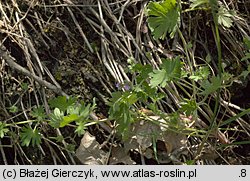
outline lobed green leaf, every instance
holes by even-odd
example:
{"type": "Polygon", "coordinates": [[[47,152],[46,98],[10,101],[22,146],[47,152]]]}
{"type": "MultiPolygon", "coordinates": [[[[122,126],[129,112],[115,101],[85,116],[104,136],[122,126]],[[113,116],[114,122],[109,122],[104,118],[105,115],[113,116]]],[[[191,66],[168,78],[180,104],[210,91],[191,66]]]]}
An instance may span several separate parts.
{"type": "Polygon", "coordinates": [[[175,0],[166,0],[162,2],[150,2],[147,7],[148,13],[148,20],[149,27],[155,39],[165,39],[167,33],[169,33],[171,38],[173,38],[178,27],[179,27],[180,21],[180,10],[179,10],[175,0]]]}

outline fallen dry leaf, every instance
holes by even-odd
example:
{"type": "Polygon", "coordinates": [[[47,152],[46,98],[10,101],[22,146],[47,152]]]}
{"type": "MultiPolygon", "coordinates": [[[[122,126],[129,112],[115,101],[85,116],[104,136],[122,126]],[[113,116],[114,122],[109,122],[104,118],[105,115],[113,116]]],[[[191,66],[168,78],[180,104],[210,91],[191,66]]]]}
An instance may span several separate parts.
{"type": "Polygon", "coordinates": [[[100,149],[100,144],[96,141],[95,137],[90,134],[90,133],[86,131],[81,141],[80,145],[76,151],[76,157],[83,163],[81,164],[92,165],[101,165],[106,164],[107,156],[108,158],[108,153],[107,153],[100,149]]]}
{"type": "Polygon", "coordinates": [[[132,165],[136,164],[131,158],[129,155],[129,152],[124,149],[125,148],[119,147],[113,147],[111,152],[112,154],[112,155],[109,160],[109,164],[112,165],[118,164],[122,163],[126,165],[132,165]]]}
{"type": "Polygon", "coordinates": [[[168,129],[166,124],[164,124],[165,120],[162,119],[158,116],[148,116],[152,121],[147,120],[143,120],[135,122],[133,125],[129,139],[124,142],[124,146],[126,151],[127,152],[132,149],[137,150],[140,146],[143,155],[148,158],[152,158],[152,153],[151,151],[149,155],[149,147],[153,146],[153,141],[157,142],[158,141],[162,141],[164,146],[165,144],[165,149],[163,149],[157,148],[158,152],[162,152],[163,151],[165,155],[168,155],[175,150],[177,150],[183,147],[187,147],[187,139],[186,135],[179,133],[174,132],[168,129]]]}
{"type": "Polygon", "coordinates": [[[139,121],[134,124],[134,126],[135,128],[133,132],[135,133],[135,136],[138,144],[141,146],[142,150],[146,150],[148,147],[152,146],[152,142],[153,138],[158,138],[160,136],[161,132],[159,132],[160,128],[159,126],[149,121],[139,121]]]}

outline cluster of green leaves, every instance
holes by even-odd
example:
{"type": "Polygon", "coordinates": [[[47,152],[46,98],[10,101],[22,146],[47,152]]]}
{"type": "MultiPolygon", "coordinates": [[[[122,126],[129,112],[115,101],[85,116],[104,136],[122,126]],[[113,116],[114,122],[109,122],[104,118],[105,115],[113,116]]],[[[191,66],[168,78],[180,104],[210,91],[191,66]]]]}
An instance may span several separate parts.
{"type": "MultiPolygon", "coordinates": [[[[153,35],[155,39],[164,39],[167,33],[170,34],[170,38],[173,38],[176,31],[180,26],[181,6],[182,1],[170,0],[165,0],[158,2],[150,2],[147,7],[148,24],[153,35]]],[[[189,76],[190,79],[196,82],[198,81],[201,82],[200,87],[203,91],[198,94],[208,95],[216,91],[222,87],[224,83],[230,79],[232,80],[237,79],[242,76],[245,78],[249,73],[250,68],[249,66],[247,70],[243,71],[241,75],[234,78],[231,74],[221,71],[221,61],[218,66],[220,69],[220,75],[216,76],[209,76],[210,72],[208,67],[204,66],[199,67],[199,69],[192,72],[189,76]]],[[[236,12],[225,7],[222,3],[220,3],[216,0],[191,0],[189,9],[184,10],[185,12],[199,10],[210,11],[213,16],[214,21],[216,26],[220,25],[225,28],[231,28],[233,21],[233,17],[235,16],[236,12]]],[[[173,72],[171,72],[175,75],[171,75],[169,71],[172,69],[170,64],[170,66],[160,70],[155,70],[150,74],[151,78],[151,84],[153,87],[160,86],[165,86],[167,81],[171,79],[171,77],[175,77],[179,78],[180,77],[173,72]]],[[[247,49],[250,50],[250,44],[249,38],[245,38],[244,41],[247,49]]],[[[247,52],[245,57],[242,58],[242,61],[248,60],[250,56],[249,52],[247,52]]],[[[178,63],[180,62],[176,61],[171,64],[178,63]]],[[[218,57],[220,61],[222,56],[218,57]]],[[[184,75],[188,73],[187,72],[183,72],[184,75]]],[[[175,68],[179,69],[180,65],[175,68]]]]}
{"type": "Polygon", "coordinates": [[[78,103],[76,99],[76,98],[69,97],[68,99],[64,96],[60,96],[56,98],[55,98],[50,101],[49,100],[50,107],[54,109],[52,113],[50,115],[50,125],[55,128],[61,128],[73,122],[75,122],[77,126],[76,130],[75,131],[78,135],[82,135],[84,132],[85,128],[85,124],[90,121],[89,118],[90,113],[93,111],[96,105],[94,100],[93,105],[89,104],[85,105],[84,102],[82,102],[78,103]]]}
{"type": "MultiPolygon", "coordinates": [[[[224,71],[222,60],[222,52],[219,27],[220,26],[225,29],[232,27],[234,18],[236,14],[236,12],[230,9],[218,0],[190,0],[190,8],[183,10],[181,8],[182,1],[168,0],[164,0],[160,2],[152,2],[147,5],[148,19],[148,23],[151,31],[155,39],[159,38],[164,39],[169,32],[171,38],[173,38],[175,33],[178,32],[183,42],[185,48],[185,52],[188,60],[189,67],[193,67],[192,63],[189,61],[188,48],[185,46],[186,44],[181,31],[176,31],[180,25],[180,12],[186,12],[190,11],[201,10],[209,12],[213,19],[213,24],[212,24],[217,51],[217,61],[218,75],[209,75],[208,67],[202,67],[194,72],[189,73],[185,72],[182,74],[189,78],[192,82],[192,97],[203,96],[203,100],[198,104],[201,106],[208,96],[216,92],[214,109],[213,110],[213,114],[210,121],[210,128],[207,132],[202,141],[198,154],[200,153],[209,135],[215,126],[218,126],[216,121],[218,116],[221,92],[222,88],[227,88],[227,86],[231,86],[234,81],[240,79],[241,77],[246,78],[250,72],[250,65],[248,65],[247,70],[242,71],[241,75],[234,75],[224,71]]],[[[179,110],[183,111],[188,115],[196,111],[197,107],[196,99],[190,101],[185,100],[181,105],[182,106],[179,110]]],[[[153,73],[156,73],[153,85],[157,85],[164,86],[166,78],[164,76],[167,71],[158,70],[153,73]]],[[[249,37],[247,37],[243,40],[247,50],[245,56],[240,60],[247,61],[250,59],[250,44],[249,37]]],[[[238,114],[235,118],[226,121],[230,122],[241,115],[245,114],[249,111],[244,111],[238,114]]],[[[190,84],[186,83],[186,88],[190,84]]]]}
{"type": "Polygon", "coordinates": [[[114,120],[116,120],[118,124],[117,130],[124,136],[125,136],[129,129],[130,124],[134,121],[134,117],[131,115],[133,114],[131,110],[133,105],[137,100],[138,99],[137,94],[133,91],[129,92],[124,92],[126,93],[119,92],[115,92],[112,94],[112,98],[110,99],[110,103],[107,104],[110,106],[109,113],[109,119],[114,120]]]}
{"type": "MultiPolygon", "coordinates": [[[[180,26],[181,7],[180,3],[182,1],[170,0],[164,0],[160,2],[150,2],[147,7],[148,22],[149,26],[150,29],[155,39],[165,39],[167,34],[169,34],[171,39],[172,38],[173,38],[177,30],[180,26]]],[[[215,12],[216,12],[216,20],[218,24],[226,28],[230,28],[232,25],[233,21],[233,17],[236,13],[232,10],[228,10],[223,4],[218,4],[217,1],[211,0],[191,0],[190,3],[190,9],[184,10],[187,11],[192,11],[200,9],[207,10],[211,10],[215,12]]]]}
{"type": "MultiPolygon", "coordinates": [[[[144,106],[152,111],[157,115],[161,115],[162,114],[156,103],[166,97],[166,95],[160,92],[158,88],[166,88],[169,82],[173,82],[180,86],[180,81],[188,85],[187,79],[196,82],[196,94],[205,98],[214,93],[221,88],[229,86],[235,78],[234,76],[224,71],[221,76],[215,75],[211,75],[211,72],[208,66],[202,65],[198,66],[193,72],[188,72],[184,70],[183,64],[178,56],[172,59],[167,59],[163,58],[159,69],[155,69],[150,65],[134,64],[130,61],[131,65],[129,66],[130,72],[135,77],[130,88],[124,91],[120,90],[113,93],[111,98],[108,104],[110,108],[109,111],[109,120],[115,120],[117,124],[117,131],[125,137],[129,132],[131,123],[137,120],[138,116],[138,107],[144,106]]],[[[183,99],[180,103],[180,107],[175,114],[169,114],[171,120],[170,124],[174,124],[174,122],[181,113],[187,116],[197,116],[198,106],[202,104],[202,102],[196,102],[197,100],[192,98],[188,99],[183,98],[183,99]]],[[[249,74],[249,68],[245,74],[249,74]]],[[[205,99],[201,100],[205,102],[205,99]]],[[[244,76],[243,74],[239,76],[244,76]]]]}
{"type": "Polygon", "coordinates": [[[211,9],[216,15],[217,23],[225,28],[229,28],[232,26],[233,20],[233,16],[235,16],[236,12],[232,10],[227,9],[222,3],[218,3],[218,1],[216,0],[191,0],[191,2],[190,6],[191,10],[194,10],[202,8],[205,10],[209,10],[211,9]]]}
{"type": "MultiPolygon", "coordinates": [[[[165,88],[170,81],[176,82],[185,77],[182,77],[182,64],[180,58],[181,57],[177,57],[173,59],[162,59],[162,63],[159,69],[155,69],[150,65],[143,65],[139,63],[130,65],[130,73],[134,75],[135,78],[133,82],[133,85],[130,90],[124,91],[126,92],[118,91],[113,93],[108,105],[110,106],[109,113],[109,119],[116,121],[117,125],[117,129],[119,133],[125,137],[129,132],[131,123],[137,120],[138,116],[138,106],[144,106],[152,111],[157,115],[165,115],[158,109],[157,102],[161,100],[167,96],[158,90],[159,87],[165,88]]],[[[196,111],[197,107],[195,101],[183,100],[182,106],[179,111],[188,115],[192,115],[196,111]]],[[[170,114],[172,120],[177,120],[176,116],[179,114],[170,114]]],[[[199,75],[204,77],[201,71],[199,75]]]]}
{"type": "Polygon", "coordinates": [[[21,146],[38,146],[41,144],[42,136],[41,130],[41,126],[43,122],[48,122],[51,127],[55,129],[56,128],[61,128],[66,126],[74,122],[76,127],[75,132],[79,136],[83,134],[85,130],[85,124],[90,122],[89,115],[94,110],[95,106],[95,99],[92,105],[90,104],[85,105],[82,101],[77,101],[77,98],[73,97],[66,98],[65,96],[59,96],[54,98],[49,101],[50,108],[54,110],[52,112],[49,116],[46,113],[43,106],[35,107],[31,110],[30,115],[33,119],[14,123],[12,124],[6,124],[0,121],[0,139],[10,132],[9,127],[18,125],[22,125],[20,132],[21,146]]]}
{"type": "MultiPolygon", "coordinates": [[[[131,58],[129,69],[130,73],[134,76],[134,80],[130,83],[128,88],[120,89],[112,94],[112,98],[109,101],[109,119],[117,122],[117,130],[125,137],[129,132],[130,126],[138,117],[138,108],[144,106],[159,115],[161,112],[158,108],[157,102],[165,98],[165,95],[159,91],[158,87],[165,88],[169,82],[174,82],[177,84],[182,81],[185,82],[187,77],[190,81],[194,81],[197,91],[197,95],[206,96],[215,92],[219,89],[227,86],[227,82],[231,82],[232,76],[225,72],[220,76],[211,75],[210,69],[206,66],[199,66],[192,72],[185,72],[180,57],[176,57],[172,59],[163,59],[159,69],[155,69],[150,65],[143,65],[139,63],[135,64],[131,58]]],[[[22,122],[15,124],[22,125],[21,130],[20,137],[23,146],[33,146],[41,144],[42,136],[40,128],[43,121],[47,122],[54,128],[62,128],[72,123],[76,126],[75,133],[81,136],[84,132],[86,123],[90,122],[89,116],[95,107],[95,103],[86,105],[84,102],[80,102],[74,97],[60,96],[49,101],[50,108],[52,109],[52,113],[47,115],[42,106],[33,108],[29,115],[35,119],[22,122]]],[[[168,33],[172,39],[180,26],[181,6],[180,1],[172,0],[164,0],[160,2],[150,2],[147,7],[148,23],[151,31],[155,39],[165,39],[168,33]]],[[[217,15],[215,19],[217,23],[225,28],[231,28],[233,21],[234,12],[213,0],[190,0],[190,11],[194,11],[198,9],[211,10],[217,15]]],[[[197,114],[198,104],[195,99],[183,99],[176,114],[173,114],[173,121],[179,119],[179,112],[189,116],[197,114]]],[[[9,127],[13,125],[0,122],[0,138],[3,138],[9,131],[9,127]]],[[[250,59],[250,41],[247,37],[244,41],[247,49],[246,56],[242,58],[242,62],[250,59]]],[[[241,76],[246,77],[250,72],[250,65],[247,70],[242,72],[241,76]]],[[[8,109],[14,113],[18,111],[17,106],[13,106],[8,109]]],[[[23,83],[23,89],[28,89],[27,85],[23,83]]]]}

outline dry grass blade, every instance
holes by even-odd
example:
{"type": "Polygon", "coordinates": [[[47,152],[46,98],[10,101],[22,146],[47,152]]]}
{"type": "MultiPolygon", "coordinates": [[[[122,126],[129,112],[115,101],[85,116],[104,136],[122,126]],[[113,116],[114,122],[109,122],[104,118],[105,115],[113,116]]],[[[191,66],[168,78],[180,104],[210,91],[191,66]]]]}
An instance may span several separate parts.
{"type": "Polygon", "coordinates": [[[84,40],[88,47],[91,53],[95,52],[94,51],[91,46],[83,31],[75,17],[73,13],[69,7],[67,7],[67,9],[69,12],[75,24],[84,40]]]}

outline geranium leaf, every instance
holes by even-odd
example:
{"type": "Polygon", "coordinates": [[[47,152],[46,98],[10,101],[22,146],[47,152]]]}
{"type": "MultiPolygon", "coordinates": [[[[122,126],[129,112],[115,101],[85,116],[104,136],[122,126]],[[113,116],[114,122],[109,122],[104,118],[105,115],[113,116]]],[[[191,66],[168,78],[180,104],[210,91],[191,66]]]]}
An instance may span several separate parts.
{"type": "Polygon", "coordinates": [[[220,88],[221,86],[222,81],[220,77],[218,76],[213,76],[211,79],[211,81],[206,80],[202,82],[201,86],[205,89],[204,90],[201,94],[209,95],[210,94],[214,92],[220,88]]]}
{"type": "Polygon", "coordinates": [[[67,100],[66,96],[58,96],[58,97],[53,99],[49,101],[50,106],[53,108],[59,108],[61,111],[65,112],[69,106],[70,106],[76,102],[76,98],[69,97],[67,100]]]}
{"type": "Polygon", "coordinates": [[[169,33],[171,38],[173,38],[176,31],[180,23],[180,12],[176,3],[176,0],[166,0],[162,2],[150,2],[147,7],[148,11],[148,21],[150,30],[151,30],[154,37],[156,39],[160,38],[161,39],[165,39],[167,33],[169,33]]]}
{"type": "Polygon", "coordinates": [[[160,70],[155,70],[151,73],[149,73],[149,75],[151,78],[150,82],[150,86],[153,88],[159,85],[162,87],[165,87],[167,83],[167,82],[172,81],[176,79],[180,78],[181,74],[181,63],[179,57],[176,57],[176,58],[172,60],[170,59],[164,59],[162,60],[163,62],[160,70]]]}
{"type": "Polygon", "coordinates": [[[32,128],[28,126],[23,126],[25,127],[22,127],[20,135],[22,144],[20,145],[25,146],[27,146],[27,148],[30,144],[31,143],[34,148],[35,144],[37,146],[39,146],[41,142],[41,136],[38,130],[39,129],[32,129],[32,128]]]}
{"type": "Polygon", "coordinates": [[[38,106],[40,107],[36,107],[31,111],[30,115],[40,121],[44,119],[45,119],[46,116],[43,106],[38,106]]]}
{"type": "Polygon", "coordinates": [[[210,71],[208,67],[206,66],[201,66],[203,67],[199,67],[195,72],[193,76],[192,74],[189,78],[195,81],[203,80],[207,79],[210,73],[210,71]]]}
{"type": "Polygon", "coordinates": [[[166,86],[166,82],[170,80],[168,79],[166,70],[154,70],[153,72],[148,75],[151,77],[150,84],[150,86],[154,88],[155,87],[159,85],[162,87],[165,87],[166,86]]]}
{"type": "Polygon", "coordinates": [[[232,18],[233,15],[229,12],[231,11],[228,11],[225,7],[221,6],[218,10],[218,24],[219,24],[225,27],[225,28],[229,28],[231,27],[233,22],[231,18],[232,18]]]}

